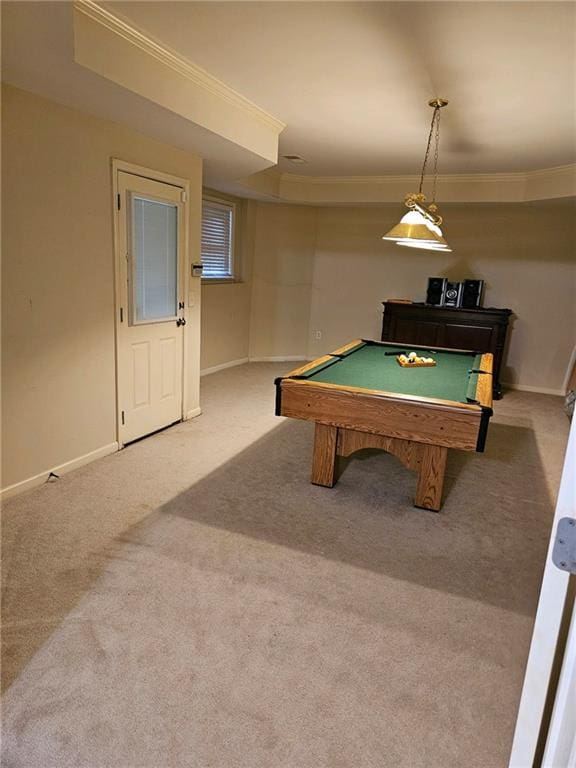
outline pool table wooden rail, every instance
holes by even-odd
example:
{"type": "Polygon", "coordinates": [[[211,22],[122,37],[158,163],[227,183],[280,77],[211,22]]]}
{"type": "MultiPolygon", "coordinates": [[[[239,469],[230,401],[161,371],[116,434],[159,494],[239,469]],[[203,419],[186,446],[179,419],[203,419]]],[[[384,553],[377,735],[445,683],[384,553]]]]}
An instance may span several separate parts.
{"type": "Polygon", "coordinates": [[[402,439],[411,440],[466,450],[477,450],[478,439],[482,421],[482,410],[478,405],[453,403],[449,401],[395,394],[331,384],[291,379],[283,379],[280,384],[281,390],[279,415],[318,422],[329,425],[402,439]]]}

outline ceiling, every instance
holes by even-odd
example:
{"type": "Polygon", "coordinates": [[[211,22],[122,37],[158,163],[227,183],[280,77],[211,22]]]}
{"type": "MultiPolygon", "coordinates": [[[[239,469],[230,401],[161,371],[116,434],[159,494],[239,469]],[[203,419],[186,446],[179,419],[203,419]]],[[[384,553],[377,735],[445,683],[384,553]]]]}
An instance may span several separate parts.
{"type": "MultiPolygon", "coordinates": [[[[287,125],[279,139],[279,155],[297,154],[307,162],[296,166],[280,158],[278,170],[312,176],[356,177],[419,173],[432,113],[426,102],[439,95],[451,102],[442,112],[439,172],[446,174],[479,174],[527,172],[576,163],[576,3],[564,2],[147,2],[110,2],[100,4],[166,48],[193,62],[287,125]]],[[[201,127],[73,62],[71,16],[69,3],[4,3],[3,8],[3,78],[11,83],[97,115],[125,123],[161,139],[202,154],[213,177],[234,179],[270,165],[226,145],[201,127]]]]}
{"type": "Polygon", "coordinates": [[[570,163],[576,160],[575,74],[576,70],[576,4],[565,2],[334,2],[114,2],[106,4],[288,124],[280,138],[280,154],[299,154],[308,161],[297,172],[314,175],[377,175],[418,172],[432,116],[427,100],[438,95],[451,100],[442,115],[442,173],[531,171],[570,163]]]}

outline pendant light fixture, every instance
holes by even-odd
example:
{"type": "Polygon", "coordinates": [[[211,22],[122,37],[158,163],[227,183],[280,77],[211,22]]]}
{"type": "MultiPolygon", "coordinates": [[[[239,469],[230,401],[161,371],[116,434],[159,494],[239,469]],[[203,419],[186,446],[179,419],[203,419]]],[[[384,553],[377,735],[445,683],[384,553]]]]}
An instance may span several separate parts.
{"type": "Polygon", "coordinates": [[[435,203],[436,191],[440,120],[440,109],[448,104],[447,100],[439,98],[427,102],[434,110],[420,180],[419,193],[409,193],[405,199],[405,204],[409,211],[402,217],[401,221],[381,239],[394,241],[398,245],[409,247],[437,251],[452,252],[441,231],[442,218],[438,213],[438,209],[435,203]],[[426,198],[422,191],[433,134],[435,139],[432,197],[432,201],[428,206],[424,205],[426,198]]]}

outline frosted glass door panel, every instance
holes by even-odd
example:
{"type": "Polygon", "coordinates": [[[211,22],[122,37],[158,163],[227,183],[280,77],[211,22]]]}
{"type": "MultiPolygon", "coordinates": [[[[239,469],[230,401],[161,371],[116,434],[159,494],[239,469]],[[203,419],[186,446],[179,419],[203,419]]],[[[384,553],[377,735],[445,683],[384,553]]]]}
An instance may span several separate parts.
{"type": "Polygon", "coordinates": [[[177,206],[134,196],[132,196],[132,323],[141,323],[175,319],[177,314],[178,278],[177,215],[177,206]]]}

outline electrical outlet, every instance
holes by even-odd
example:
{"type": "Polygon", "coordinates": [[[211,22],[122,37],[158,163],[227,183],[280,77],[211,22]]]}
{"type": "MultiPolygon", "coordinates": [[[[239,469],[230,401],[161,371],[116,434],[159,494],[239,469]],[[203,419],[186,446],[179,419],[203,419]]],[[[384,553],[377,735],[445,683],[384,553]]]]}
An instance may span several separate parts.
{"type": "Polygon", "coordinates": [[[322,338],[322,332],[319,330],[318,330],[314,332],[314,338],[317,340],[321,340],[322,338]]]}

